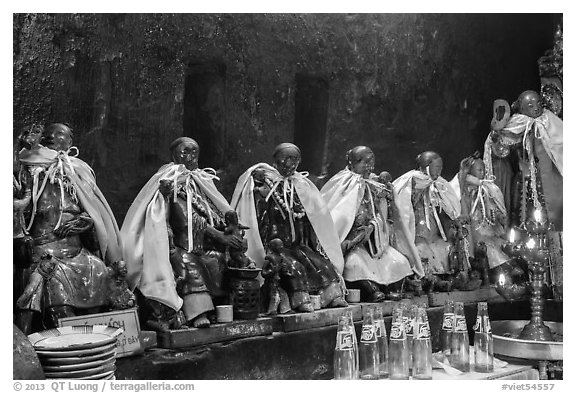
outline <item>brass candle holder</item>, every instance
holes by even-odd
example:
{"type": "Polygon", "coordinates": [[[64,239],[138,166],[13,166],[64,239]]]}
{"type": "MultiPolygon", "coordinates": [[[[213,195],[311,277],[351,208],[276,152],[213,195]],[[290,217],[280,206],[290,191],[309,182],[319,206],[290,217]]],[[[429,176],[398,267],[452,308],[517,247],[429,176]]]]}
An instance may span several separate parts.
{"type": "Polygon", "coordinates": [[[544,324],[542,315],[544,306],[543,287],[545,279],[545,274],[549,264],[549,254],[547,240],[547,234],[552,228],[546,221],[542,221],[541,214],[537,211],[533,220],[527,220],[523,225],[527,233],[529,240],[525,243],[521,241],[515,241],[514,236],[514,230],[512,230],[510,241],[503,245],[502,249],[505,253],[514,258],[522,258],[527,262],[530,273],[530,278],[528,283],[520,284],[506,284],[504,280],[499,280],[504,282],[497,286],[497,290],[505,299],[510,300],[524,291],[529,290],[530,294],[531,318],[529,323],[525,326],[520,334],[519,339],[538,341],[552,341],[553,337],[549,327],[544,324]]]}

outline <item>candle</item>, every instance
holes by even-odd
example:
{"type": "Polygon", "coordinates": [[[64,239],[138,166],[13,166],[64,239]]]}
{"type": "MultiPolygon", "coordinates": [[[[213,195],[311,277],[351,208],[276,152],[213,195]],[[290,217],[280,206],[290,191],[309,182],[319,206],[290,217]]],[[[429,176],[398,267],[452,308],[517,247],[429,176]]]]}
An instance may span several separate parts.
{"type": "Polygon", "coordinates": [[[528,242],[526,243],[526,247],[531,250],[533,250],[536,244],[535,240],[531,238],[530,238],[528,242]]]}
{"type": "Polygon", "coordinates": [[[536,209],[534,212],[534,216],[535,220],[537,223],[541,223],[542,215],[542,213],[540,209],[536,209]]]}
{"type": "Polygon", "coordinates": [[[503,286],[505,283],[505,278],[504,274],[500,274],[499,277],[499,278],[498,282],[500,286],[503,286]]]}
{"type": "Polygon", "coordinates": [[[509,239],[510,243],[514,243],[515,239],[515,233],[514,229],[511,229],[509,239]]]}

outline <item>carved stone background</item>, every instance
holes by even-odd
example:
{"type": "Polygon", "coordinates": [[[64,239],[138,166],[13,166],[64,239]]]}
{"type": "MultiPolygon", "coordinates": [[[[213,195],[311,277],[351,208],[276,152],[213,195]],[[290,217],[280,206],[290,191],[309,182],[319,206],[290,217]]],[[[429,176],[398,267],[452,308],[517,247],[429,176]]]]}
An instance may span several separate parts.
{"type": "Polygon", "coordinates": [[[482,147],[490,122],[494,98],[513,100],[525,89],[539,90],[537,59],[553,45],[554,30],[562,15],[507,15],[363,14],[359,15],[265,14],[228,15],[224,14],[14,14],[14,132],[31,123],[68,122],[75,130],[75,142],[83,159],[93,166],[100,186],[121,223],[132,199],[158,167],[169,160],[168,145],[176,136],[187,135],[204,138],[201,163],[217,169],[222,180],[218,186],[229,199],[238,175],[253,163],[270,160],[270,152],[277,143],[294,139],[298,88],[320,97],[318,106],[298,121],[298,127],[304,127],[309,118],[311,129],[310,140],[322,160],[308,160],[312,175],[333,174],[345,165],[344,152],[358,143],[372,146],[377,156],[376,171],[387,170],[395,177],[414,167],[415,154],[426,149],[437,150],[445,159],[445,177],[452,178],[462,157],[482,147]],[[297,80],[313,81],[300,88],[297,80]]]}

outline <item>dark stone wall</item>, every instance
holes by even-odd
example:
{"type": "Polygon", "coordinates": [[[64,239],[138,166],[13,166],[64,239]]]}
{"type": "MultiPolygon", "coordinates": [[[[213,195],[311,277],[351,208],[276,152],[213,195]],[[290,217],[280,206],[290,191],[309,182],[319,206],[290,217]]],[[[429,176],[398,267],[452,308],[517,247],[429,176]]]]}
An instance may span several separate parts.
{"type": "Polygon", "coordinates": [[[554,26],[562,21],[559,14],[452,14],[448,15],[390,14],[332,15],[314,14],[14,14],[14,132],[31,123],[67,122],[72,125],[81,157],[94,167],[99,183],[120,223],[136,193],[161,164],[169,161],[168,144],[176,137],[188,134],[204,141],[200,164],[216,168],[222,180],[218,187],[230,199],[238,174],[257,161],[269,161],[271,151],[277,143],[293,140],[296,126],[299,144],[306,143],[305,121],[311,122],[310,142],[323,159],[303,160],[314,175],[333,174],[345,165],[344,153],[355,144],[369,144],[377,155],[377,171],[389,170],[395,178],[413,167],[416,154],[426,149],[437,150],[445,159],[445,178],[455,174],[460,158],[482,148],[489,126],[494,98],[513,100],[524,89],[540,90],[536,60],[553,45],[554,26]],[[311,108],[297,104],[297,92],[314,91],[321,103],[311,108]],[[313,87],[299,85],[297,80],[319,80],[313,87]]]}

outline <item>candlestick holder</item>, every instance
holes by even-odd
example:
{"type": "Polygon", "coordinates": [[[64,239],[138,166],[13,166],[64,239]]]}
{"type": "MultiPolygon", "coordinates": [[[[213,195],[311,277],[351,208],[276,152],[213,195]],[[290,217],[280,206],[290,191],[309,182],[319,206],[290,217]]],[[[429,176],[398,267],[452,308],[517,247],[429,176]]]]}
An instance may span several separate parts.
{"type": "Polygon", "coordinates": [[[544,324],[542,316],[544,305],[543,291],[544,275],[546,271],[549,254],[548,250],[535,248],[533,249],[527,249],[526,255],[529,269],[531,273],[530,288],[530,304],[532,313],[530,322],[524,328],[520,334],[519,339],[539,341],[553,341],[552,334],[548,326],[544,324]]]}

